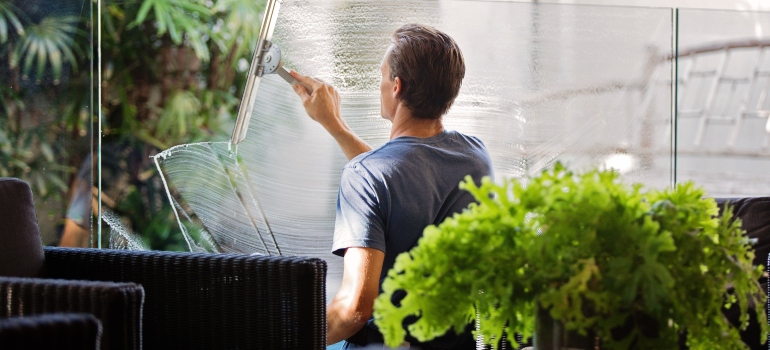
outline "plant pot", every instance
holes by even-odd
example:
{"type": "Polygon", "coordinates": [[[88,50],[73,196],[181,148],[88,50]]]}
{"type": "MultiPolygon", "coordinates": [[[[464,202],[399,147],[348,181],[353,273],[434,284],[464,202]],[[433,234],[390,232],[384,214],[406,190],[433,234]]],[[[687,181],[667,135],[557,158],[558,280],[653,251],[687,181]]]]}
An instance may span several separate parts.
{"type": "Polygon", "coordinates": [[[533,344],[535,350],[598,350],[599,348],[596,336],[590,331],[585,335],[581,335],[574,331],[568,331],[561,322],[552,318],[548,310],[539,307],[536,316],[536,323],[533,344]]]}

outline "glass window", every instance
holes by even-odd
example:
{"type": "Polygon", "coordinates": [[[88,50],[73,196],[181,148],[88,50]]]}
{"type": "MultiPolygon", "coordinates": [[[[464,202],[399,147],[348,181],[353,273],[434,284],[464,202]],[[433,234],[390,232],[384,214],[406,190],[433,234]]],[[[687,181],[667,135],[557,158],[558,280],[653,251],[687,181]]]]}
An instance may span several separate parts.
{"type": "Polygon", "coordinates": [[[770,191],[768,176],[770,172],[770,102],[767,97],[770,87],[770,59],[768,33],[770,29],[770,13],[709,10],[681,9],[678,14],[678,24],[677,135],[677,182],[691,180],[704,187],[712,197],[733,197],[767,195],[770,191]]]}
{"type": "Polygon", "coordinates": [[[93,63],[91,45],[93,39],[92,14],[92,2],[84,0],[39,0],[27,1],[7,0],[0,2],[0,110],[0,177],[16,177],[28,182],[32,187],[42,239],[45,245],[66,245],[89,246],[92,221],[91,203],[93,198],[92,161],[92,115],[95,103],[92,82],[93,63]]]}
{"type": "MultiPolygon", "coordinates": [[[[445,118],[445,127],[479,137],[489,148],[498,178],[535,174],[560,160],[577,169],[598,166],[612,166],[624,173],[627,180],[662,188],[672,184],[671,85],[672,62],[659,59],[672,56],[672,10],[613,7],[465,1],[286,1],[282,2],[272,41],[280,47],[284,66],[332,83],[341,93],[343,117],[353,130],[376,148],[389,140],[390,123],[380,117],[380,65],[394,30],[408,22],[431,24],[452,36],[462,49],[467,69],[460,94],[445,118]]],[[[329,262],[327,298],[333,297],[340,282],[342,260],[330,254],[340,173],[347,160],[332,137],[317,123],[308,117],[290,85],[276,75],[266,75],[259,83],[246,139],[238,145],[216,142],[190,144],[169,149],[156,158],[180,208],[180,221],[198,223],[204,234],[187,238],[197,250],[212,241],[218,250],[251,253],[318,256],[329,262]]]]}

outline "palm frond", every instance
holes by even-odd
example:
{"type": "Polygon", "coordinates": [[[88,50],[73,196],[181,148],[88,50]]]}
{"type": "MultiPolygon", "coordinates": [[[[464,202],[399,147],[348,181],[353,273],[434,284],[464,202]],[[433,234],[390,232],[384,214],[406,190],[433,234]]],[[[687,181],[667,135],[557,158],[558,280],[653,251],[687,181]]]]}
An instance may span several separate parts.
{"type": "Polygon", "coordinates": [[[61,78],[62,67],[65,61],[77,70],[78,60],[76,55],[83,55],[82,51],[74,39],[78,31],[77,24],[80,18],[72,16],[63,16],[61,17],[46,17],[38,23],[29,26],[27,31],[20,38],[20,42],[16,46],[11,57],[11,67],[17,67],[19,63],[23,61],[22,72],[25,76],[30,72],[34,63],[36,63],[36,77],[42,77],[46,67],[50,65],[55,80],[61,78]]]}
{"type": "Polygon", "coordinates": [[[167,103],[162,113],[157,125],[156,133],[158,137],[165,138],[169,136],[176,137],[188,134],[188,128],[200,113],[201,107],[201,102],[192,91],[179,91],[172,96],[167,103]]]}
{"type": "Polygon", "coordinates": [[[226,13],[225,21],[225,25],[219,36],[211,36],[217,39],[217,43],[222,51],[227,51],[235,46],[237,51],[235,54],[236,57],[247,55],[253,51],[256,45],[256,40],[259,36],[262,14],[264,10],[265,3],[251,0],[220,0],[215,7],[219,12],[226,13]]]}
{"type": "Polygon", "coordinates": [[[0,43],[4,43],[8,40],[9,30],[9,25],[13,27],[18,35],[24,35],[24,29],[18,16],[17,13],[21,13],[18,9],[10,3],[4,2],[0,2],[0,43]]]}
{"type": "Polygon", "coordinates": [[[168,33],[174,43],[180,45],[187,41],[187,45],[193,48],[198,58],[204,61],[210,60],[210,52],[205,42],[203,29],[207,27],[206,22],[212,16],[212,10],[205,6],[190,0],[144,0],[134,21],[128,28],[137,26],[149,19],[151,13],[157,27],[157,34],[162,35],[168,33]]]}

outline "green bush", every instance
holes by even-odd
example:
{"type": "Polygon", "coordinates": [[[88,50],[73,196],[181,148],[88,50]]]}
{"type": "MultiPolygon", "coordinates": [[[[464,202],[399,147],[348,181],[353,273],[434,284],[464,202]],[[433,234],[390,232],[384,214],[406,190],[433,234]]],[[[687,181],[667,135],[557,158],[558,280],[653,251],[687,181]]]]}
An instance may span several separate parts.
{"type": "MultiPolygon", "coordinates": [[[[532,335],[537,307],[543,308],[568,328],[583,333],[589,329],[597,332],[606,348],[676,349],[679,331],[686,328],[688,345],[693,349],[734,349],[744,347],[738,332],[722,315],[723,308],[736,302],[740,307],[743,324],[748,322],[748,305],[764,305],[765,296],[757,281],[761,274],[761,267],[752,267],[753,254],[749,243],[729,209],[720,217],[714,200],[704,198],[704,191],[689,183],[678,185],[675,189],[643,191],[641,185],[627,186],[620,182],[617,173],[610,171],[592,171],[575,175],[558,163],[554,169],[525,180],[507,180],[498,186],[486,178],[478,188],[469,177],[460,186],[472,193],[479,202],[437,226],[428,226],[415,249],[400,255],[383,283],[383,293],[375,302],[375,321],[390,346],[398,346],[406,334],[401,322],[409,315],[420,316],[416,322],[408,326],[409,333],[420,340],[432,339],[452,328],[459,331],[480,313],[480,332],[490,345],[505,332],[532,335]],[[394,305],[391,297],[398,290],[406,291],[406,296],[394,305]],[[729,285],[735,289],[733,295],[727,292],[729,285]]],[[[761,308],[755,312],[765,332],[765,316],[761,308]]]]}

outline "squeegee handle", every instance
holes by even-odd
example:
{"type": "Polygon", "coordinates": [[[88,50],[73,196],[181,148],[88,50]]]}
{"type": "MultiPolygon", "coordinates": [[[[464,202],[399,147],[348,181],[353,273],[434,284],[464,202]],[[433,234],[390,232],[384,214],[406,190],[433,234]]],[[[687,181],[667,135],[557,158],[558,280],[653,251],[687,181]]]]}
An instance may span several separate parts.
{"type": "Polygon", "coordinates": [[[308,93],[308,94],[312,94],[313,89],[309,86],[296,80],[285,67],[282,66],[277,69],[276,73],[287,82],[292,85],[298,84],[304,87],[308,93]]]}

